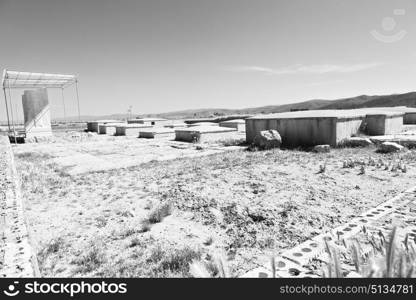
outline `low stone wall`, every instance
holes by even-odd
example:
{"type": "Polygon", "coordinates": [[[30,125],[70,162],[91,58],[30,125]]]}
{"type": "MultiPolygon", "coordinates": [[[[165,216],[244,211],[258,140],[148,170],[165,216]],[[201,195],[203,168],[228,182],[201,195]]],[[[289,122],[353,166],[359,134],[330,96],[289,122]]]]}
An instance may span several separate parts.
{"type": "Polygon", "coordinates": [[[399,111],[387,111],[379,108],[377,109],[337,110],[323,110],[296,112],[281,113],[265,115],[261,115],[251,118],[245,120],[246,130],[246,139],[247,143],[252,143],[255,137],[260,131],[267,130],[277,130],[282,138],[282,144],[289,147],[306,146],[312,146],[322,144],[328,144],[332,146],[336,146],[341,143],[344,139],[363,132],[369,135],[383,135],[400,133],[403,129],[403,117],[404,113],[399,111]]]}
{"type": "Polygon", "coordinates": [[[406,124],[416,124],[416,112],[406,112],[404,115],[403,119],[403,123],[406,124]]]}
{"type": "Polygon", "coordinates": [[[24,215],[23,205],[21,197],[19,178],[14,163],[14,159],[10,143],[7,137],[0,136],[0,207],[1,211],[0,218],[0,230],[2,237],[0,241],[0,277],[39,277],[40,275],[37,264],[37,261],[29,241],[29,236],[24,215]]]}
{"type": "Polygon", "coordinates": [[[320,144],[328,144],[335,147],[337,140],[337,118],[331,117],[324,117],[320,118],[317,117],[313,118],[304,118],[260,119],[246,119],[246,139],[248,143],[252,143],[255,137],[260,131],[273,129],[278,131],[282,138],[283,145],[291,147],[304,146],[312,146],[320,144]]]}

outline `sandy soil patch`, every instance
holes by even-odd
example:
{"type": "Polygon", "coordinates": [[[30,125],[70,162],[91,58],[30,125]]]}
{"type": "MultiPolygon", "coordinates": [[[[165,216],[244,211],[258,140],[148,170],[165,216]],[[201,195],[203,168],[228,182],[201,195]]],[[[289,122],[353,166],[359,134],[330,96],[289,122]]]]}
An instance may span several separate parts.
{"type": "Polygon", "coordinates": [[[231,138],[236,143],[244,139],[244,133],[236,132],[226,140],[219,140],[211,143],[197,144],[178,142],[168,138],[145,139],[132,136],[122,136],[100,135],[89,134],[78,132],[69,133],[62,133],[55,137],[48,143],[33,143],[23,144],[15,148],[15,152],[19,155],[24,155],[24,153],[36,153],[48,158],[51,163],[57,164],[64,173],[71,175],[109,170],[134,166],[153,161],[160,161],[186,157],[196,157],[218,153],[230,150],[237,147],[224,147],[223,143],[227,144],[231,138]]]}
{"type": "Polygon", "coordinates": [[[52,160],[45,146],[45,152],[16,152],[17,167],[21,173],[28,217],[37,244],[42,272],[46,276],[187,276],[187,263],[195,258],[209,261],[217,253],[223,253],[235,276],[268,261],[267,253],[276,254],[318,234],[346,222],[360,213],[390,198],[412,185],[416,177],[415,152],[392,155],[377,154],[373,149],[336,149],[327,155],[291,150],[279,150],[260,152],[249,152],[241,150],[198,157],[185,157],[167,161],[153,161],[126,168],[70,175],[62,171],[63,167],[52,160]],[[155,208],[166,203],[172,206],[172,212],[158,223],[150,224],[143,222],[155,208]],[[386,165],[400,162],[406,165],[406,171],[386,169],[377,165],[380,159],[386,165]],[[353,168],[343,168],[343,162],[348,159],[356,160],[357,166],[353,168]],[[325,172],[319,174],[320,166],[325,166],[325,172]],[[364,164],[364,175],[358,163],[364,164]]]}

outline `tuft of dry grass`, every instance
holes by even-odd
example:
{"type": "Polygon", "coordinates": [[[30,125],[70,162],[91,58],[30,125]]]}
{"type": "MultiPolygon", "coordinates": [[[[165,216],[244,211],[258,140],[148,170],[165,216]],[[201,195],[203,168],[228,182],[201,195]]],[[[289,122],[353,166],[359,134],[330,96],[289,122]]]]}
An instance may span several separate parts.
{"type": "Polygon", "coordinates": [[[42,270],[48,257],[52,255],[57,254],[58,252],[66,247],[65,240],[63,237],[57,237],[59,238],[54,238],[44,245],[38,253],[37,256],[39,266],[41,270],[42,270]]]}
{"type": "Polygon", "coordinates": [[[364,175],[366,172],[365,167],[363,164],[360,168],[359,176],[360,175],[364,175]]]}
{"type": "MultiPolygon", "coordinates": [[[[362,277],[391,278],[405,278],[416,277],[416,250],[413,245],[409,240],[409,235],[406,235],[404,241],[399,241],[398,234],[398,230],[396,227],[391,231],[389,239],[386,239],[381,231],[375,235],[367,235],[368,241],[372,248],[371,253],[363,253],[363,248],[358,239],[354,240],[349,250],[357,274],[362,277]]],[[[327,243],[326,250],[329,256],[330,260],[327,266],[329,271],[323,273],[328,277],[332,277],[343,278],[345,273],[341,266],[342,266],[339,253],[336,247],[332,246],[327,243]]],[[[367,234],[365,226],[362,231],[367,234]]]]}
{"type": "Polygon", "coordinates": [[[319,169],[318,174],[322,174],[326,172],[326,163],[324,164],[319,166],[319,169]]]}
{"type": "Polygon", "coordinates": [[[205,246],[208,246],[212,244],[213,242],[213,236],[212,238],[211,236],[207,238],[203,243],[205,246]]]}
{"type": "Polygon", "coordinates": [[[162,222],[165,217],[171,215],[173,208],[171,204],[169,203],[163,203],[152,209],[147,218],[148,222],[151,224],[159,223],[162,222]]]}
{"type": "Polygon", "coordinates": [[[230,278],[234,277],[231,272],[226,260],[223,255],[215,255],[211,260],[207,261],[198,260],[194,260],[190,263],[189,267],[189,271],[192,277],[199,278],[212,278],[216,277],[221,278],[230,278]]]}
{"type": "Polygon", "coordinates": [[[88,250],[83,251],[77,258],[71,262],[77,266],[76,271],[78,273],[86,273],[91,272],[98,269],[107,262],[107,259],[101,243],[97,241],[90,243],[88,250]]]}
{"type": "Polygon", "coordinates": [[[151,224],[149,220],[147,219],[143,219],[140,224],[141,228],[140,226],[139,232],[142,233],[147,232],[151,230],[151,224]]]}
{"type": "Polygon", "coordinates": [[[158,276],[169,276],[169,274],[176,274],[185,277],[189,277],[190,265],[192,261],[201,259],[201,251],[193,249],[187,246],[179,249],[167,250],[158,245],[152,249],[149,257],[145,262],[150,265],[153,273],[158,276]]]}

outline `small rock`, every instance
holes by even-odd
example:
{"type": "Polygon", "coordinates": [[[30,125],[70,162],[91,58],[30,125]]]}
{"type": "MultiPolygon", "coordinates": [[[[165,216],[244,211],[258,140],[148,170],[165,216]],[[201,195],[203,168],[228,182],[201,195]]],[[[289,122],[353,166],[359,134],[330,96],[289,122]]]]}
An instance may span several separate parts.
{"type": "Polygon", "coordinates": [[[370,139],[366,138],[358,137],[352,137],[350,138],[346,138],[348,139],[344,140],[343,144],[348,147],[367,147],[373,144],[370,139]]]}
{"type": "Polygon", "coordinates": [[[382,153],[390,153],[404,151],[405,149],[405,147],[393,142],[385,142],[379,145],[378,151],[382,153]]]}
{"type": "Polygon", "coordinates": [[[266,130],[261,132],[255,136],[253,143],[256,146],[260,149],[265,150],[275,148],[280,148],[282,141],[280,134],[275,130],[266,130]]]}
{"type": "Polygon", "coordinates": [[[328,145],[318,145],[313,148],[313,150],[314,152],[319,153],[329,153],[330,151],[330,146],[328,145]]]}

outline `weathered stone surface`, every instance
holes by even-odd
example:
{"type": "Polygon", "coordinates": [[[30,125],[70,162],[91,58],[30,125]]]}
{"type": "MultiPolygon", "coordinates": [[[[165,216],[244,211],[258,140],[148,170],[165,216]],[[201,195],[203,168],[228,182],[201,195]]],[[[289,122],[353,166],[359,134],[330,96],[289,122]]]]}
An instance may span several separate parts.
{"type": "Polygon", "coordinates": [[[144,129],[139,132],[139,138],[147,138],[166,137],[172,137],[176,134],[175,133],[174,129],[161,127],[161,128],[144,129]]]}
{"type": "Polygon", "coordinates": [[[371,141],[375,144],[380,144],[384,142],[393,142],[403,146],[410,149],[411,148],[416,148],[416,134],[410,134],[405,133],[398,135],[394,135],[380,136],[370,137],[371,141]]]}
{"type": "Polygon", "coordinates": [[[27,138],[37,137],[42,136],[51,136],[52,134],[50,116],[50,108],[47,91],[46,89],[41,89],[37,90],[25,90],[22,96],[22,102],[24,117],[24,122],[25,134],[27,138]]]}
{"type": "Polygon", "coordinates": [[[314,152],[321,153],[329,153],[330,151],[330,145],[326,145],[328,144],[324,145],[318,145],[313,148],[314,152]]]}
{"type": "Polygon", "coordinates": [[[238,131],[234,128],[230,128],[215,126],[191,126],[193,127],[178,129],[175,130],[175,140],[179,141],[190,142],[203,142],[219,140],[226,138],[230,138],[229,134],[233,135],[233,134],[238,131]]]}
{"type": "Polygon", "coordinates": [[[256,135],[254,139],[253,144],[260,149],[267,149],[278,148],[282,145],[282,140],[280,134],[275,130],[266,130],[260,132],[256,135]]]}
{"type": "Polygon", "coordinates": [[[355,137],[350,137],[352,138],[348,138],[344,141],[344,145],[348,147],[367,147],[373,144],[369,138],[355,137]]]}
{"type": "Polygon", "coordinates": [[[392,142],[385,142],[379,145],[378,151],[384,153],[388,153],[404,151],[405,149],[406,148],[396,143],[392,142]]]}

